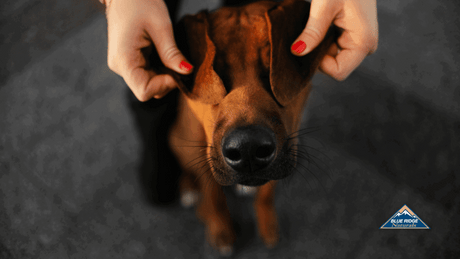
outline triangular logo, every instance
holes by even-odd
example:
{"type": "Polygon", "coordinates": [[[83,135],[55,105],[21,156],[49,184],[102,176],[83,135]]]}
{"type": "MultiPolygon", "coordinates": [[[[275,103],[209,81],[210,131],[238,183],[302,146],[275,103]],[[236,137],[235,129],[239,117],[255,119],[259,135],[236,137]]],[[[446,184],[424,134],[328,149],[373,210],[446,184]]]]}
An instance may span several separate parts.
{"type": "Polygon", "coordinates": [[[405,205],[400,209],[386,222],[379,228],[381,229],[430,229],[410,208],[405,205]]]}

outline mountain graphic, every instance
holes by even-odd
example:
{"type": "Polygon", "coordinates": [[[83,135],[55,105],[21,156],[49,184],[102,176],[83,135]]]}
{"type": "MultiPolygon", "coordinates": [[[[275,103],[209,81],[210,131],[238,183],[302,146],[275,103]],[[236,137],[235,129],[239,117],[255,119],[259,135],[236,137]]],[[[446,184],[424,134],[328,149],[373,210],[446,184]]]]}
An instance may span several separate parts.
{"type": "Polygon", "coordinates": [[[412,212],[412,210],[405,205],[391,217],[391,218],[380,227],[380,229],[393,229],[397,228],[402,229],[430,229],[416,214],[412,212]]]}
{"type": "Polygon", "coordinates": [[[417,217],[415,215],[413,216],[405,209],[402,213],[400,212],[397,213],[394,218],[398,217],[401,218],[407,218],[406,216],[410,217],[408,218],[413,218],[417,217]]]}

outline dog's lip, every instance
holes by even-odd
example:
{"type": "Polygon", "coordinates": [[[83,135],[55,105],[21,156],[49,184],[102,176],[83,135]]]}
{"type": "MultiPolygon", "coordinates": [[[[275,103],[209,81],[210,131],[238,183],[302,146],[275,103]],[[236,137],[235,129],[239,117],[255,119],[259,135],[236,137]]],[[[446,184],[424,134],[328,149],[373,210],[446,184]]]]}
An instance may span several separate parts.
{"type": "Polygon", "coordinates": [[[245,177],[237,181],[237,183],[246,186],[259,186],[264,184],[271,180],[270,179],[255,177],[245,177]]]}
{"type": "Polygon", "coordinates": [[[235,183],[239,183],[245,185],[244,183],[247,182],[261,182],[265,183],[269,181],[276,180],[280,180],[285,178],[292,174],[292,171],[287,171],[283,173],[276,173],[264,170],[248,173],[244,173],[234,172],[234,181],[235,183]]]}
{"type": "Polygon", "coordinates": [[[237,180],[247,180],[251,179],[266,180],[268,181],[273,180],[277,180],[282,179],[288,176],[293,172],[291,171],[282,173],[282,174],[277,173],[273,173],[265,172],[263,170],[259,172],[255,172],[251,175],[240,175],[240,178],[237,180]]]}

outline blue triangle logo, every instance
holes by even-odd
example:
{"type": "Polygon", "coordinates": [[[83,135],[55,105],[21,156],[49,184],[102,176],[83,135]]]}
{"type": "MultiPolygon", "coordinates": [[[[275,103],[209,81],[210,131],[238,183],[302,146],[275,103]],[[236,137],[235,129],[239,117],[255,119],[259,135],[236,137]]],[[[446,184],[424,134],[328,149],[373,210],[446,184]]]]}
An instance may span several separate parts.
{"type": "Polygon", "coordinates": [[[405,205],[400,209],[386,222],[379,228],[381,229],[430,229],[410,208],[405,205]]]}

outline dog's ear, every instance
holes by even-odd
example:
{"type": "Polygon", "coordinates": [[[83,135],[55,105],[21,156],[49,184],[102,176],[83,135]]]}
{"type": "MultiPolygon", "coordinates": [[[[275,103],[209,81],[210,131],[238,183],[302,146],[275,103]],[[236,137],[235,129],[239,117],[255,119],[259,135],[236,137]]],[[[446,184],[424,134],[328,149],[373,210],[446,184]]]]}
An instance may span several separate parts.
{"type": "Polygon", "coordinates": [[[295,96],[307,85],[318,68],[320,62],[335,39],[337,28],[331,28],[320,45],[307,55],[300,57],[293,55],[290,51],[291,45],[304,29],[308,20],[310,8],[310,3],[303,0],[286,0],[265,13],[270,34],[269,37],[271,46],[270,61],[270,82],[272,91],[276,99],[281,105],[286,106],[294,96],[295,96]]]}
{"type": "Polygon", "coordinates": [[[209,36],[208,11],[203,11],[195,15],[187,15],[176,25],[175,29],[176,41],[180,50],[195,67],[193,73],[188,76],[179,76],[178,84],[180,89],[188,98],[209,104],[217,104],[226,96],[226,90],[221,79],[214,70],[213,65],[216,49],[214,44],[209,36]]]}

